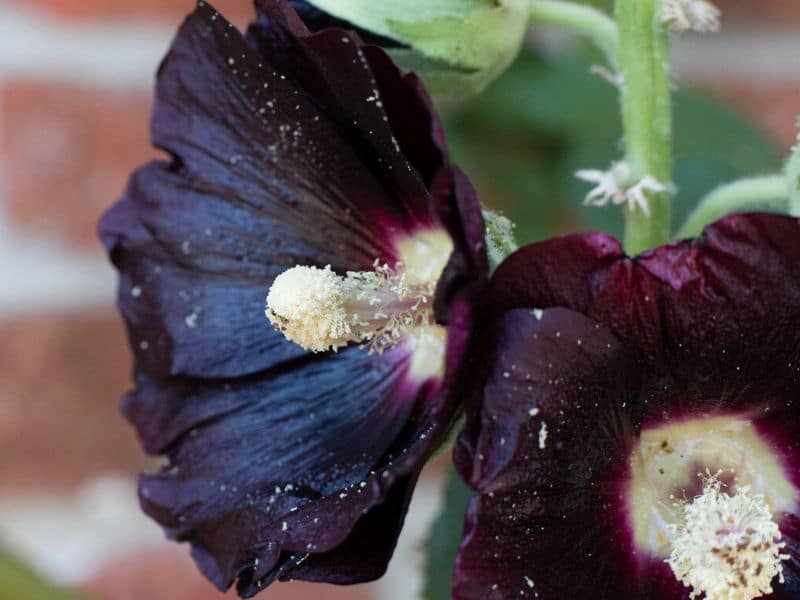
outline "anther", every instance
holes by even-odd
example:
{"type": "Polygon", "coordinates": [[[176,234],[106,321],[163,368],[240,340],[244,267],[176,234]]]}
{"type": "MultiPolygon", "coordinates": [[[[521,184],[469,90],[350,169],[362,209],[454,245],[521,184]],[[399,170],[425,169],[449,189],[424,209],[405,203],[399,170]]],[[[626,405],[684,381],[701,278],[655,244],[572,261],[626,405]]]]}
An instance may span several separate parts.
{"type": "Polygon", "coordinates": [[[432,305],[435,283],[409,284],[402,264],[398,263],[393,269],[376,261],[373,271],[347,272],[344,276],[334,273],[329,265],[324,268],[297,266],[281,273],[274,281],[267,297],[266,315],[269,321],[290,340],[311,351],[318,352],[337,349],[352,343],[367,343],[371,351],[381,352],[395,344],[406,334],[433,324],[432,305]]]}
{"type": "Polygon", "coordinates": [[[786,543],[780,542],[782,535],[762,494],[751,494],[749,486],[740,487],[732,496],[722,490],[722,485],[717,476],[705,477],[702,494],[689,503],[677,505],[683,521],[670,527],[673,534],[672,553],[666,561],[679,581],[692,589],[691,598],[705,594],[706,600],[751,600],[773,592],[772,583],[776,577],[783,583],[783,561],[789,559],[788,555],[781,553],[786,543]]]}

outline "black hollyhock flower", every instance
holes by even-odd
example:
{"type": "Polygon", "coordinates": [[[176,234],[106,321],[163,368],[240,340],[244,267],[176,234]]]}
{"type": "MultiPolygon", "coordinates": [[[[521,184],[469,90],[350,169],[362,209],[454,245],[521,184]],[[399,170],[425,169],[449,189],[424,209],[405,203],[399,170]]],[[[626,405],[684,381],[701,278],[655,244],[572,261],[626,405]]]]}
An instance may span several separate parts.
{"type": "Polygon", "coordinates": [[[135,389],[124,400],[124,410],[149,453],[166,455],[169,463],[160,473],[142,476],[139,493],[143,507],[175,540],[188,541],[201,571],[222,590],[237,582],[240,595],[250,596],[277,578],[352,583],[380,577],[389,561],[419,471],[454,419],[455,407],[449,391],[470,331],[472,294],[487,272],[480,207],[468,182],[448,161],[441,128],[415,75],[402,75],[379,48],[364,45],[354,34],[332,28],[312,35],[284,0],[263,1],[245,38],[204,1],[185,21],[159,71],[152,127],[153,144],[169,153],[172,160],[152,162],[136,171],[123,198],[101,219],[100,234],[121,276],[118,301],[135,355],[135,389]],[[265,317],[265,296],[280,273],[284,285],[272,287],[273,304],[265,317]],[[306,348],[286,340],[270,321],[305,343],[306,348]]]}
{"type": "Polygon", "coordinates": [[[455,571],[454,598],[461,600],[533,597],[544,599],[678,599],[703,596],[708,599],[800,598],[800,221],[783,215],[734,215],[709,226],[700,238],[658,248],[631,260],[616,241],[602,234],[568,236],[523,248],[499,267],[490,286],[493,316],[475,363],[486,367],[457,450],[458,469],[480,494],[471,503],[455,571]]]}

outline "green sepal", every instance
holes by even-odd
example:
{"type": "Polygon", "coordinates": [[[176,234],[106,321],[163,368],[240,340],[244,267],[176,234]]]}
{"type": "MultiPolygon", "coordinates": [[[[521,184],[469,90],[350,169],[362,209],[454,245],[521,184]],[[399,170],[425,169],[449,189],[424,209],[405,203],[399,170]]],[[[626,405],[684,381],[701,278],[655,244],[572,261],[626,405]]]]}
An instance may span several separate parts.
{"type": "Polygon", "coordinates": [[[432,91],[439,96],[460,97],[477,93],[506,69],[520,51],[528,23],[529,0],[388,0],[308,0],[311,4],[331,15],[377,34],[395,40],[409,48],[388,50],[402,67],[418,72],[432,91]]]}

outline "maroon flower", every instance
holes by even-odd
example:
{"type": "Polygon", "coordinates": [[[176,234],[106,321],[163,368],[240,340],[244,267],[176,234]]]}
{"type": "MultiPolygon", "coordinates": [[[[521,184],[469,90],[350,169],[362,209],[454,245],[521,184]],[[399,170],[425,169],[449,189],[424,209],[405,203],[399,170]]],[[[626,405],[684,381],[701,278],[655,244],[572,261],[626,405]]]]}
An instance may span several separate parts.
{"type": "Polygon", "coordinates": [[[571,236],[526,247],[507,259],[491,280],[491,318],[473,363],[484,368],[469,407],[469,422],[456,451],[459,470],[480,493],[471,503],[455,571],[454,598],[680,599],[706,594],[705,598],[800,598],[800,222],[794,217],[754,214],[728,217],[710,226],[700,238],[659,248],[633,259],[625,257],[617,241],[601,234],[571,236]]]}
{"type": "Polygon", "coordinates": [[[250,596],[274,580],[293,578],[351,584],[380,576],[389,560],[419,471],[452,422],[457,409],[450,393],[470,328],[472,294],[487,271],[480,207],[467,180],[449,163],[440,125],[416,76],[401,74],[380,48],[364,45],[355,34],[332,28],[312,35],[284,0],[261,0],[246,39],[204,1],[187,17],[159,71],[152,125],[153,143],[172,156],[136,170],[122,199],[101,219],[100,234],[121,277],[118,300],[135,354],[136,388],[124,399],[124,410],[149,453],[166,455],[170,463],[159,473],[141,477],[142,507],[176,540],[189,542],[201,571],[222,590],[237,582],[240,595],[250,596]],[[312,306],[301,316],[270,305],[268,317],[289,335],[300,331],[321,336],[307,345],[314,353],[286,340],[264,316],[265,296],[278,275],[289,270],[314,284],[303,289],[290,274],[269,296],[326,302],[341,297],[335,318],[312,306]],[[313,313],[332,328],[308,330],[313,313]]]}

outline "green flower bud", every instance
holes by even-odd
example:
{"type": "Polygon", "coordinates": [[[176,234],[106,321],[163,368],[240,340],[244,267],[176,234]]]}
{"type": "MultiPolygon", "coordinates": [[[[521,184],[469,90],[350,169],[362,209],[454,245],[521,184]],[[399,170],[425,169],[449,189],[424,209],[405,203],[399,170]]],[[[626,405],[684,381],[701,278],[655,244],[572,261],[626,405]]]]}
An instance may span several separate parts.
{"type": "Polygon", "coordinates": [[[436,94],[455,97],[478,92],[505,70],[519,52],[527,26],[530,0],[303,0],[299,2],[293,4],[309,4],[332,17],[375,35],[397,42],[397,46],[388,45],[387,50],[400,65],[421,74],[430,89],[436,94]]]}

